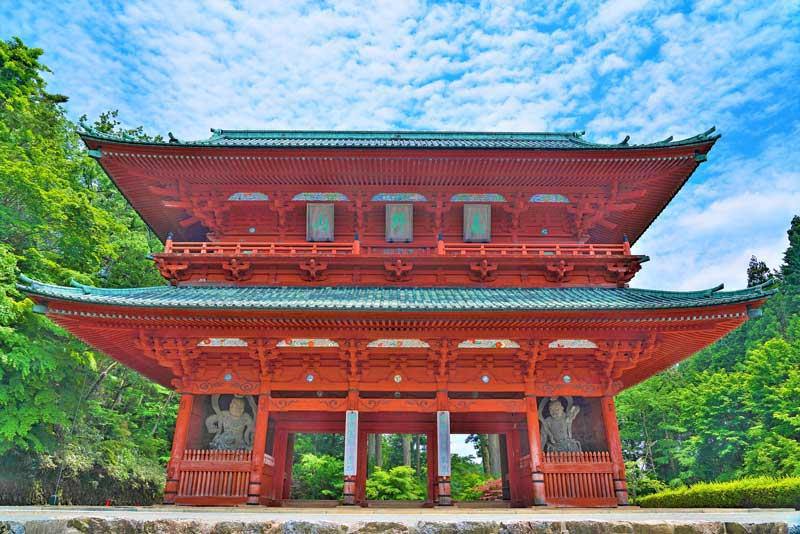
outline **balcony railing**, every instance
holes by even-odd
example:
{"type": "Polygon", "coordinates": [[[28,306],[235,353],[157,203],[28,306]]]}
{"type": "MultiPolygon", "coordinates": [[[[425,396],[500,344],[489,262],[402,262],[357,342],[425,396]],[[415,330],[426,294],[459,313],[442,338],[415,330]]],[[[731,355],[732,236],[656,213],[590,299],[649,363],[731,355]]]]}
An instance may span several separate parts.
{"type": "Polygon", "coordinates": [[[258,256],[290,256],[295,255],[344,256],[371,256],[424,255],[476,257],[487,256],[595,257],[600,256],[631,256],[630,243],[614,244],[565,244],[505,243],[450,243],[439,240],[435,246],[425,246],[401,243],[389,243],[378,245],[364,245],[357,240],[350,242],[288,242],[284,243],[270,242],[174,242],[167,239],[164,254],[235,256],[245,255],[258,256]]]}

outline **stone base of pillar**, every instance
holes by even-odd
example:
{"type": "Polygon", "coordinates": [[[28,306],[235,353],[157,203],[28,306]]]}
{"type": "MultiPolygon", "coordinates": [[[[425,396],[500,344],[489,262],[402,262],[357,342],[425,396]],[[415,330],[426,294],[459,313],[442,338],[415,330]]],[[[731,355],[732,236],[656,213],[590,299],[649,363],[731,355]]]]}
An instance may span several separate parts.
{"type": "Polygon", "coordinates": [[[439,476],[437,481],[438,489],[438,500],[437,504],[440,506],[452,506],[451,486],[450,477],[444,476],[439,476]]]}
{"type": "Polygon", "coordinates": [[[625,479],[614,479],[614,487],[618,505],[621,506],[628,506],[628,497],[627,484],[625,479]]]}
{"type": "Polygon", "coordinates": [[[343,505],[356,505],[356,476],[346,476],[344,477],[343,500],[343,505]]]}
{"type": "Polygon", "coordinates": [[[259,505],[260,503],[261,484],[260,481],[255,481],[251,479],[248,488],[248,494],[246,504],[251,505],[259,505]]]}
{"type": "MultiPolygon", "coordinates": [[[[168,505],[174,504],[176,498],[178,487],[179,480],[176,478],[167,478],[165,485],[163,496],[163,504],[168,505]]],[[[173,473],[173,477],[175,476],[173,473]]]]}
{"type": "Polygon", "coordinates": [[[535,472],[531,474],[532,478],[533,494],[533,506],[546,506],[545,488],[544,479],[544,474],[540,472],[535,472]]]}

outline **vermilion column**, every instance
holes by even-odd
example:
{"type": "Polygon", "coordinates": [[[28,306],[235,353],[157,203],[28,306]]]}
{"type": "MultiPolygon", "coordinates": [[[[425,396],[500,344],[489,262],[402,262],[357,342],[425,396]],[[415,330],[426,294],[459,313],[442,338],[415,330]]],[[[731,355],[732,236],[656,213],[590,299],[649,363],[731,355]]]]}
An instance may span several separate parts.
{"type": "Polygon", "coordinates": [[[355,410],[346,410],[345,429],[344,472],[343,505],[356,505],[356,481],[358,473],[358,443],[359,439],[358,420],[359,411],[355,410]]]}
{"type": "Polygon", "coordinates": [[[368,466],[368,434],[365,432],[359,432],[357,448],[357,474],[355,488],[355,497],[356,503],[362,506],[367,506],[366,491],[366,485],[368,466]]]}
{"type": "Polygon", "coordinates": [[[167,479],[164,492],[164,504],[174,504],[178,489],[180,466],[186,446],[186,442],[193,404],[194,399],[194,395],[184,393],[181,397],[178,410],[174,433],[170,459],[167,468],[167,479]]]}
{"type": "Polygon", "coordinates": [[[272,499],[270,503],[271,506],[279,506],[281,505],[285,474],[287,444],[288,440],[288,431],[281,429],[281,425],[276,425],[275,439],[273,449],[274,464],[273,477],[272,499]]]}
{"type": "Polygon", "coordinates": [[[294,460],[294,455],[295,433],[290,433],[287,438],[287,446],[284,473],[285,471],[284,484],[282,494],[282,500],[290,499],[291,495],[292,477],[293,473],[292,472],[294,460]]]}
{"type": "Polygon", "coordinates": [[[526,397],[527,403],[527,408],[526,413],[530,454],[531,473],[533,488],[533,500],[534,506],[541,506],[546,505],[545,492],[544,475],[541,470],[541,453],[542,449],[539,424],[537,404],[535,395],[529,395],[526,397]]]}
{"type": "Polygon", "coordinates": [[[426,441],[428,481],[428,495],[426,501],[426,506],[434,506],[438,501],[438,489],[437,461],[438,449],[436,435],[436,431],[426,433],[426,441]]]}
{"type": "Polygon", "coordinates": [[[614,482],[614,487],[618,505],[624,506],[628,504],[628,496],[625,471],[624,462],[614,400],[612,396],[606,396],[601,399],[602,412],[608,443],[608,448],[612,463],[614,482]]]}
{"type": "Polygon", "coordinates": [[[254,505],[259,504],[260,500],[265,451],[268,430],[269,408],[269,394],[260,394],[259,398],[254,429],[253,445],[252,450],[250,480],[248,490],[247,504],[254,505]]]}

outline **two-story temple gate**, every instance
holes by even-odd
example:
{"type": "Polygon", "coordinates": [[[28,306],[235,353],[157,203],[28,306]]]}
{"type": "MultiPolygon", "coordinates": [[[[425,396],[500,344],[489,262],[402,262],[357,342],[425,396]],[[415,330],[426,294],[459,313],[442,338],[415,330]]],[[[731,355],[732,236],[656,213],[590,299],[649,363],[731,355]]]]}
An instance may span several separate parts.
{"type": "Polygon", "coordinates": [[[627,503],[624,465],[613,397],[618,393],[696,352],[756,314],[771,291],[761,286],[726,293],[719,288],[685,293],[628,288],[628,284],[648,258],[630,251],[634,243],[703,160],[718,137],[709,132],[687,139],[642,145],[590,143],[575,133],[300,132],[216,131],[208,141],[159,143],[131,141],[95,132],[81,134],[91,153],[166,246],[152,258],[169,285],[126,289],[48,285],[24,278],[20,286],[36,303],[35,309],[117,360],[181,394],[164,502],[188,504],[277,504],[289,497],[293,433],[330,432],[345,434],[344,504],[365,503],[366,435],[385,432],[426,434],[428,444],[429,504],[450,505],[450,433],[498,433],[506,444],[505,477],[512,504],[608,506],[627,503]]]}

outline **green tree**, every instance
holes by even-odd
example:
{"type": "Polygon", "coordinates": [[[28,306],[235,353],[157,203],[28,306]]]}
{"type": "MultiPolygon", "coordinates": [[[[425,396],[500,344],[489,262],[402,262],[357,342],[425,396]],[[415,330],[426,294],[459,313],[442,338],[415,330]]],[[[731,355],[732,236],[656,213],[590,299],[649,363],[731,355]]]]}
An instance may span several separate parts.
{"type": "Polygon", "coordinates": [[[304,499],[342,499],[344,482],[343,475],[343,459],[325,455],[318,456],[311,453],[304,453],[294,466],[293,475],[292,497],[304,499]]]}
{"type": "Polygon", "coordinates": [[[408,466],[401,465],[388,469],[376,467],[368,479],[366,485],[366,497],[371,500],[424,500],[426,495],[426,488],[415,475],[414,469],[408,466]]]}
{"type": "MultiPolygon", "coordinates": [[[[800,360],[800,217],[793,217],[788,233],[790,244],[784,256],[784,264],[775,272],[778,291],[763,307],[763,316],[750,320],[726,337],[687,360],[620,394],[617,403],[624,451],[627,459],[635,464],[640,472],[634,475],[667,482],[674,486],[704,481],[724,481],[746,476],[798,476],[800,466],[800,360]]],[[[769,271],[754,258],[748,269],[749,282],[762,284],[769,271]]]]}
{"type": "MultiPolygon", "coordinates": [[[[163,463],[168,453],[175,413],[175,398],[169,392],[97,353],[45,318],[34,313],[32,303],[16,290],[16,280],[21,272],[43,281],[64,284],[72,279],[84,283],[118,287],[165,283],[145,255],[161,246],[96,163],[88,156],[62,106],[67,97],[48,93],[42,74],[49,71],[40,61],[42,51],[15,39],[0,42],[0,265],[0,485],[12,484],[14,492],[0,492],[19,502],[41,501],[51,492],[57,472],[63,471],[66,500],[94,502],[107,497],[127,502],[145,502],[156,498],[163,484],[163,463]]],[[[118,129],[115,111],[102,115],[96,127],[118,129]]]]}

